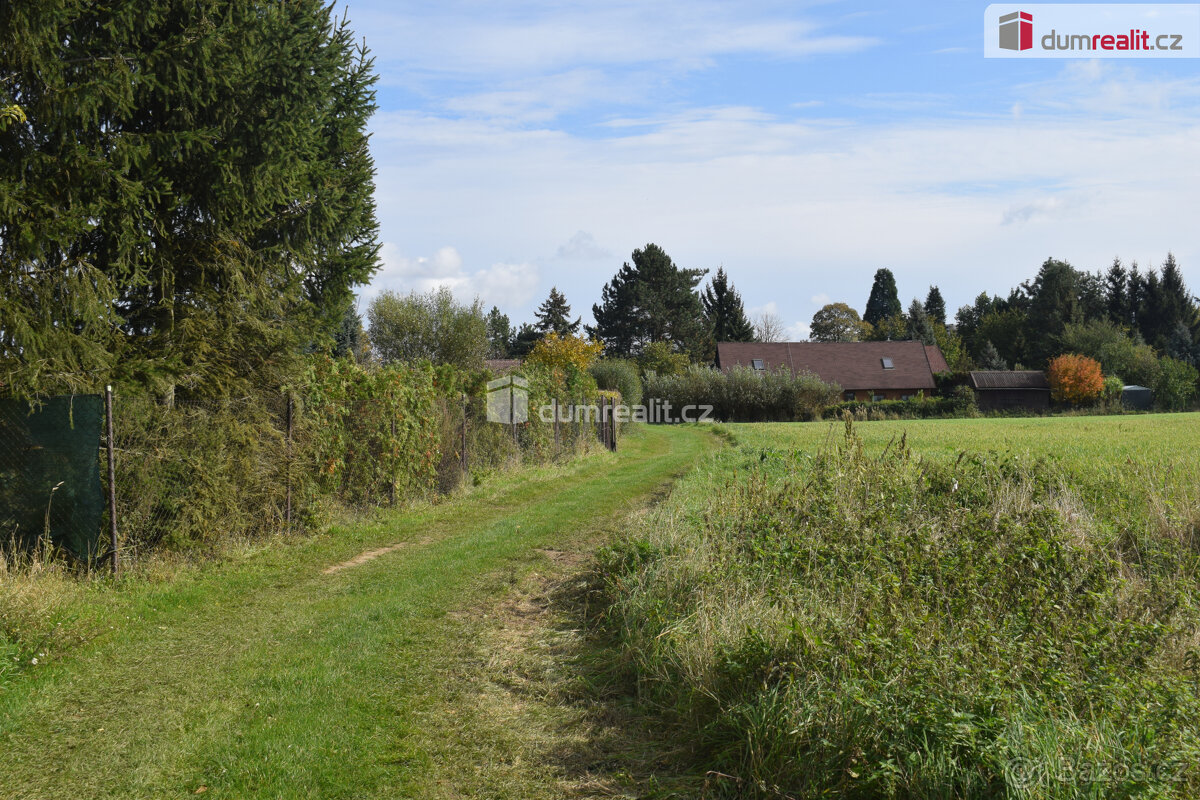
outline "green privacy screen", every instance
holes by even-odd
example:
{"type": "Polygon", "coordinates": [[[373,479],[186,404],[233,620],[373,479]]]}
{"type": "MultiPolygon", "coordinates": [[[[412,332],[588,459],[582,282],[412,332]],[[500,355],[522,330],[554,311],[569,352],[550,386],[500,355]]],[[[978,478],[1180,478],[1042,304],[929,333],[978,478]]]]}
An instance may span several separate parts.
{"type": "Polygon", "coordinates": [[[99,449],[101,440],[102,398],[97,395],[77,395],[50,398],[34,411],[24,402],[0,400],[0,533],[6,546],[30,547],[48,533],[51,541],[83,559],[94,557],[104,522],[105,508],[100,477],[99,449]]]}

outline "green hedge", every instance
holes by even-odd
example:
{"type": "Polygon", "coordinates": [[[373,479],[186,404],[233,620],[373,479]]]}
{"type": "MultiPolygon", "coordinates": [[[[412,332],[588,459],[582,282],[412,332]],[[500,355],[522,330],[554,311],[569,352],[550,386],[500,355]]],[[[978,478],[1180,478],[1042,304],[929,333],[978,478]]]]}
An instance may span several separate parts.
{"type": "Polygon", "coordinates": [[[962,395],[952,397],[926,398],[907,400],[887,400],[875,402],[861,401],[850,401],[827,407],[823,412],[824,419],[837,419],[848,413],[855,419],[861,420],[878,419],[917,419],[974,416],[979,412],[972,400],[962,395]]]}
{"type": "Polygon", "coordinates": [[[835,400],[840,391],[836,386],[823,383],[816,376],[805,373],[794,375],[786,369],[773,372],[759,372],[746,367],[736,367],[726,372],[707,367],[693,366],[681,374],[668,376],[648,376],[645,381],[646,405],[661,407],[669,402],[672,415],[687,406],[713,406],[712,418],[722,421],[741,422],[809,420],[819,418],[824,408],[835,400]]]}
{"type": "Polygon", "coordinates": [[[283,529],[290,504],[293,529],[311,529],[324,523],[333,507],[365,508],[428,498],[451,491],[461,482],[463,429],[465,420],[469,470],[477,475],[524,461],[540,462],[593,447],[594,426],[561,424],[556,445],[553,422],[544,422],[534,410],[556,399],[563,405],[596,402],[596,381],[587,372],[529,367],[521,373],[529,381],[530,421],[517,426],[515,439],[511,427],[489,423],[486,418],[486,382],[494,376],[484,370],[464,370],[445,365],[365,367],[348,360],[314,355],[291,387],[271,388],[243,398],[164,404],[160,399],[133,388],[118,388],[116,399],[118,519],[123,545],[137,551],[162,546],[177,550],[209,546],[229,537],[253,537],[283,529]],[[287,436],[290,398],[292,434],[287,436]]]}

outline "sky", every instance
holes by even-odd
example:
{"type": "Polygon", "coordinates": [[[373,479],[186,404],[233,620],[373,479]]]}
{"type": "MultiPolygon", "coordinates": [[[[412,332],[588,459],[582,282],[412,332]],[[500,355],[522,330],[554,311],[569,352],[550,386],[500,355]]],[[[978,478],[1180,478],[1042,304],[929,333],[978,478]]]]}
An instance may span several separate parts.
{"type": "Polygon", "coordinates": [[[378,109],[370,124],[382,245],[380,270],[360,294],[360,311],[380,292],[450,287],[460,299],[498,306],[516,324],[528,320],[555,285],[587,324],[604,285],[637,248],[656,242],[683,268],[725,269],[751,314],[776,313],[793,339],[805,338],[813,313],[827,302],[846,302],[862,312],[876,268],[893,270],[904,306],[937,284],[952,311],[984,291],[1006,295],[1051,256],[1088,270],[1106,269],[1115,256],[1146,268],[1174,253],[1191,288],[1200,291],[1200,246],[1194,234],[1200,213],[1200,59],[1084,60],[983,58],[985,2],[737,2],[408,2],[355,0],[339,6],[376,59],[378,109]]]}

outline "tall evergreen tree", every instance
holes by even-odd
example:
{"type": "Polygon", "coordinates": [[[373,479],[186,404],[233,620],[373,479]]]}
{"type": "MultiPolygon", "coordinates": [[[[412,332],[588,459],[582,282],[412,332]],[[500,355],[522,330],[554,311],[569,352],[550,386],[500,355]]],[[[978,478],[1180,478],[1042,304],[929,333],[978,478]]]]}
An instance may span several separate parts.
{"type": "Polygon", "coordinates": [[[925,312],[929,317],[932,323],[945,326],[947,320],[946,315],[946,305],[939,288],[935,285],[929,287],[930,288],[923,306],[925,312]]]}
{"type": "Polygon", "coordinates": [[[911,304],[906,318],[908,339],[920,341],[927,345],[937,344],[932,323],[930,318],[921,302],[915,297],[911,304]]]}
{"type": "Polygon", "coordinates": [[[627,357],[637,353],[643,340],[637,306],[637,271],[627,261],[601,290],[601,302],[593,305],[592,310],[596,325],[586,327],[588,334],[603,343],[606,355],[627,357]]]}
{"type": "Polygon", "coordinates": [[[513,337],[511,346],[509,350],[509,358],[526,358],[537,343],[543,338],[543,334],[534,326],[523,322],[513,337]]]}
{"type": "Polygon", "coordinates": [[[563,294],[558,291],[556,287],[552,287],[549,297],[541,304],[535,314],[536,323],[535,327],[544,334],[553,332],[562,337],[575,335],[579,329],[582,321],[578,317],[574,322],[570,321],[571,308],[563,294]]]}
{"type": "Polygon", "coordinates": [[[1135,260],[1130,265],[1127,288],[1127,317],[1124,324],[1129,326],[1134,331],[1140,331],[1140,317],[1142,304],[1145,296],[1146,280],[1139,270],[1138,264],[1135,260]]]}
{"type": "Polygon", "coordinates": [[[1119,258],[1115,258],[1105,276],[1104,283],[1105,297],[1108,317],[1111,322],[1118,325],[1130,325],[1129,310],[1129,299],[1128,290],[1129,274],[1122,264],[1119,258]]]}
{"type": "Polygon", "coordinates": [[[509,317],[501,312],[498,307],[493,306],[485,318],[489,343],[488,350],[488,357],[492,359],[508,359],[512,343],[513,333],[509,317]]]}
{"type": "Polygon", "coordinates": [[[983,370],[1007,370],[1008,366],[993,343],[990,341],[985,341],[980,360],[980,365],[983,370]]]}
{"type": "Polygon", "coordinates": [[[0,128],[0,318],[0,369],[12,382],[28,384],[35,373],[91,371],[90,381],[161,374],[164,385],[181,384],[195,392],[228,392],[238,382],[275,380],[290,354],[316,337],[331,343],[355,284],[366,282],[375,268],[378,247],[366,122],[374,107],[372,64],[323,0],[150,2],[117,0],[101,4],[48,0],[0,4],[0,90],[22,108],[26,122],[0,128]]]}
{"type": "Polygon", "coordinates": [[[348,303],[339,327],[334,333],[333,355],[337,358],[348,358],[356,360],[365,355],[367,348],[367,336],[363,326],[362,319],[354,305],[348,303]]]}
{"type": "Polygon", "coordinates": [[[702,306],[695,288],[707,270],[685,269],[678,267],[661,247],[652,243],[632,252],[632,265],[627,261],[610,282],[603,287],[601,303],[592,307],[596,325],[587,331],[603,343],[609,355],[627,356],[638,353],[644,345],[653,342],[668,342],[678,350],[695,355],[703,352],[706,339],[706,328],[702,306]]]}
{"type": "Polygon", "coordinates": [[[1152,268],[1145,274],[1142,284],[1142,290],[1137,318],[1138,330],[1145,341],[1153,346],[1161,348],[1164,342],[1162,340],[1167,329],[1163,289],[1158,272],[1152,268]]]}
{"type": "Polygon", "coordinates": [[[1094,273],[1083,271],[1076,271],[1076,289],[1079,311],[1083,320],[1088,321],[1108,318],[1108,310],[1105,278],[1104,274],[1098,271],[1094,273]]]}
{"type": "Polygon", "coordinates": [[[742,300],[735,288],[728,283],[727,275],[721,267],[716,273],[702,294],[701,298],[705,314],[712,332],[713,339],[717,342],[747,342],[755,340],[753,326],[746,316],[742,300]]]}
{"type": "Polygon", "coordinates": [[[1078,295],[1078,274],[1067,262],[1047,258],[1032,283],[1022,284],[1029,299],[1028,324],[1026,363],[1035,368],[1042,368],[1056,352],[1060,338],[1067,324],[1082,321],[1078,295]]]}
{"type": "Polygon", "coordinates": [[[881,321],[903,315],[903,309],[900,301],[894,276],[890,269],[880,268],[875,274],[868,301],[863,316],[863,320],[877,327],[881,321]]]}

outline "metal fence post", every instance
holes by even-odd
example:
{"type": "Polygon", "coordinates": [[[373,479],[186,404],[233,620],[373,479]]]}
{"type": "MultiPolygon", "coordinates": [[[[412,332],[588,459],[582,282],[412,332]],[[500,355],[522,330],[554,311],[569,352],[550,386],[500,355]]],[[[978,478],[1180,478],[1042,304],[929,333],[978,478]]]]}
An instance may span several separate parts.
{"type": "Polygon", "coordinates": [[[111,385],[107,385],[105,393],[105,402],[108,464],[108,497],[110,520],[111,569],[114,577],[119,576],[118,532],[116,510],[115,465],[114,429],[113,416],[113,394],[111,385]]]}

